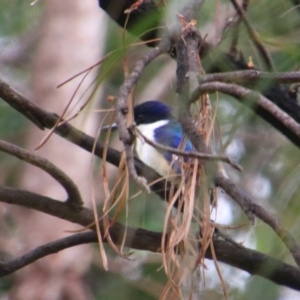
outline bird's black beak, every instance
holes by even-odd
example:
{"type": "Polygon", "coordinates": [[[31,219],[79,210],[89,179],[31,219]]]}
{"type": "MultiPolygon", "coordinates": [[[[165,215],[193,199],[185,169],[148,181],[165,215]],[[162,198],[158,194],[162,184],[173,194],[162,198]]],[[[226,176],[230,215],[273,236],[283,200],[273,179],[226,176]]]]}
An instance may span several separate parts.
{"type": "Polygon", "coordinates": [[[108,130],[115,131],[117,130],[117,123],[112,123],[114,124],[110,124],[106,126],[103,126],[101,129],[102,132],[107,132],[108,130]]]}

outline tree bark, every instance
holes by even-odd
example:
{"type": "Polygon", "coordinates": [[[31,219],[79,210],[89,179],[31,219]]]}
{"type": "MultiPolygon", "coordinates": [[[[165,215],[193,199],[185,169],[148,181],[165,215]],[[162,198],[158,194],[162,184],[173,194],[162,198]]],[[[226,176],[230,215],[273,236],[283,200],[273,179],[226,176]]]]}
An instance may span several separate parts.
{"type": "MultiPolygon", "coordinates": [[[[64,1],[56,0],[46,0],[35,58],[33,63],[32,82],[32,96],[39,105],[60,115],[70,99],[82,77],[74,80],[58,89],[58,85],[72,76],[92,65],[99,60],[101,48],[101,34],[105,32],[105,19],[102,12],[93,1],[69,0],[64,1]]],[[[17,281],[11,295],[12,299],[45,299],[49,300],[66,299],[84,300],[89,298],[87,288],[81,278],[89,266],[91,259],[91,248],[87,246],[73,248],[42,260],[36,264],[25,269],[17,275],[17,281]]],[[[80,191],[83,199],[90,201],[91,196],[89,182],[90,163],[91,159],[89,154],[57,136],[53,135],[37,153],[41,156],[45,157],[67,173],[74,180],[80,191]]],[[[23,247],[28,249],[55,239],[66,236],[65,230],[75,230],[79,227],[54,218],[50,216],[29,210],[18,209],[18,217],[23,247]]],[[[44,195],[53,196],[63,201],[67,198],[64,190],[49,176],[31,165],[25,165],[22,173],[21,186],[27,189],[44,195]]],[[[28,129],[27,144],[26,148],[33,151],[45,136],[46,132],[42,132],[31,125],[28,129]]],[[[97,130],[97,122],[95,114],[77,117],[73,123],[80,125],[83,130],[93,133],[97,130]]],[[[80,91],[74,102],[78,101],[79,96],[89,85],[94,77],[90,75],[84,82],[80,91]]]]}

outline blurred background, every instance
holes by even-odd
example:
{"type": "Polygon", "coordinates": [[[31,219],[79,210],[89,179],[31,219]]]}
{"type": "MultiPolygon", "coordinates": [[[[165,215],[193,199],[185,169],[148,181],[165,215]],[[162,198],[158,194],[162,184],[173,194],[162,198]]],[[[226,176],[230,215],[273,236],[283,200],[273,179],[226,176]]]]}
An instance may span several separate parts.
{"type": "MultiPolygon", "coordinates": [[[[135,38],[126,33],[111,20],[98,6],[98,1],[66,0],[41,0],[34,4],[30,1],[2,0],[0,4],[0,78],[44,109],[61,115],[68,102],[73,99],[65,118],[73,117],[88,100],[84,110],[71,122],[74,126],[91,135],[96,136],[105,116],[105,110],[112,107],[111,98],[116,96],[124,78],[124,54],[122,50],[124,39],[128,45],[126,58],[130,68],[148,49],[135,38]],[[57,88],[62,83],[95,64],[108,53],[112,53],[100,66],[89,73],[84,79],[82,75],[57,88]]],[[[85,245],[66,250],[42,259],[10,276],[0,279],[0,299],[42,299],[49,300],[72,299],[158,299],[167,280],[161,265],[161,255],[134,250],[129,260],[119,257],[107,246],[109,272],[104,271],[97,245],[85,245]]],[[[232,98],[219,94],[211,97],[212,104],[217,113],[224,153],[243,167],[242,174],[227,168],[228,176],[251,193],[258,203],[279,216],[285,227],[300,241],[300,175],[299,150],[266,123],[232,98]]],[[[295,5],[297,1],[263,0],[252,0],[248,9],[248,17],[260,36],[262,42],[271,53],[278,71],[293,71],[299,69],[300,53],[300,14],[295,5]]],[[[31,210],[0,203],[0,259],[4,260],[22,255],[40,245],[68,235],[66,231],[80,229],[80,227],[31,210]]],[[[36,152],[58,166],[72,178],[78,186],[87,207],[91,207],[93,190],[100,207],[104,197],[101,175],[101,161],[57,136],[53,136],[36,152]]],[[[290,255],[282,243],[269,227],[259,221],[252,228],[237,205],[220,192],[218,209],[212,213],[212,218],[221,224],[230,225],[246,224],[238,229],[226,231],[236,240],[246,246],[274,256],[288,263],[294,264],[290,255]]],[[[1,184],[23,188],[63,201],[66,197],[62,188],[47,174],[8,155],[0,153],[1,184]]],[[[134,98],[136,103],[157,98],[175,106],[176,72],[176,62],[165,54],[156,60],[147,69],[135,89],[134,98]]],[[[260,277],[251,277],[246,273],[220,263],[229,293],[229,299],[271,299],[286,300],[299,299],[299,293],[278,286],[260,277]]],[[[222,51],[228,52],[234,28],[227,26],[235,15],[230,0],[205,1],[198,23],[202,35],[211,43],[220,45],[222,51]]],[[[46,135],[31,124],[4,102],[0,100],[0,134],[2,139],[34,151],[46,135]]],[[[156,231],[162,231],[165,206],[156,196],[144,194],[129,200],[129,225],[156,231]]],[[[213,263],[207,260],[202,285],[201,299],[223,299],[223,292],[213,263]]],[[[263,68],[263,64],[244,27],[241,24],[238,47],[247,62],[251,58],[257,68],[263,68]]],[[[120,149],[117,136],[111,138],[111,145],[120,149]]],[[[110,179],[114,178],[116,168],[108,165],[110,179]]],[[[125,222],[125,216],[121,215],[119,220],[125,222]]],[[[137,191],[133,185],[131,195],[137,191]]]]}

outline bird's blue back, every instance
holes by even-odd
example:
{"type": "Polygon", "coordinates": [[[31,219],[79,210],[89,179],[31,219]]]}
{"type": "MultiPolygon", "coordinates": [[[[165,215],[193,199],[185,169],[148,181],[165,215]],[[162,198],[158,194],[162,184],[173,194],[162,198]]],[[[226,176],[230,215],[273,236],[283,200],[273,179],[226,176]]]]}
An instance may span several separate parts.
{"type": "MultiPolygon", "coordinates": [[[[185,150],[186,152],[190,152],[194,149],[191,143],[187,138],[183,139],[183,131],[181,125],[173,114],[171,107],[162,102],[154,100],[151,100],[135,106],[134,111],[134,117],[137,127],[143,135],[153,141],[164,146],[167,146],[171,148],[185,150]]],[[[157,171],[161,176],[165,176],[169,175],[171,170],[175,171],[176,173],[180,174],[182,169],[181,164],[182,160],[178,158],[179,156],[170,152],[158,149],[145,143],[141,139],[137,139],[135,145],[136,156],[147,165],[157,171]]],[[[187,162],[187,158],[182,161],[187,162]]]]}
{"type": "MultiPolygon", "coordinates": [[[[183,144],[183,132],[182,127],[180,123],[176,121],[171,121],[166,124],[154,130],[154,137],[157,143],[166,146],[177,149],[181,147],[181,143],[184,147],[180,150],[183,150],[187,152],[191,152],[193,149],[192,143],[187,139],[185,139],[186,142],[184,146],[183,144]]],[[[172,163],[172,153],[163,150],[163,154],[166,160],[167,160],[172,163]]]]}

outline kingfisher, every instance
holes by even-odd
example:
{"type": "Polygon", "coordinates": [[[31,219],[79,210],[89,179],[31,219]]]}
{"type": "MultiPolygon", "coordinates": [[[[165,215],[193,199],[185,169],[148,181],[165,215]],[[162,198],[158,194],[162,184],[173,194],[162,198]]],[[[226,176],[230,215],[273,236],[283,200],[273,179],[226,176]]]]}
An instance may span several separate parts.
{"type": "MultiPolygon", "coordinates": [[[[163,102],[152,100],[153,101],[148,101],[135,106],[134,111],[134,119],[138,130],[147,138],[161,145],[190,152],[194,149],[190,141],[184,137],[182,126],[173,113],[172,108],[163,102]]],[[[158,149],[147,143],[141,138],[138,137],[135,142],[135,152],[137,157],[144,163],[156,171],[160,175],[164,177],[174,173],[181,174],[181,165],[177,156],[167,151],[158,149]]]]}
{"type": "MultiPolygon", "coordinates": [[[[134,119],[136,127],[141,134],[150,140],[155,142],[161,145],[190,152],[194,149],[190,140],[184,137],[183,129],[180,123],[176,118],[171,107],[163,102],[155,100],[151,100],[142,103],[134,107],[134,119]]],[[[158,149],[149,144],[141,137],[137,137],[135,143],[134,148],[136,156],[145,164],[156,171],[160,175],[164,177],[175,173],[180,174],[181,172],[181,165],[177,162],[181,161],[177,156],[167,151],[158,149]]],[[[112,128],[116,128],[116,124],[112,124],[112,128]]]]}

